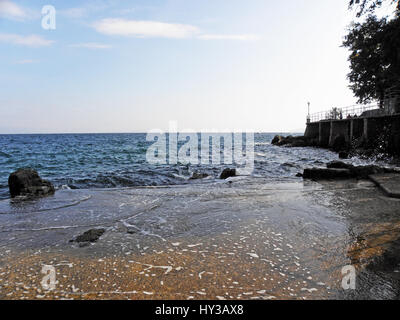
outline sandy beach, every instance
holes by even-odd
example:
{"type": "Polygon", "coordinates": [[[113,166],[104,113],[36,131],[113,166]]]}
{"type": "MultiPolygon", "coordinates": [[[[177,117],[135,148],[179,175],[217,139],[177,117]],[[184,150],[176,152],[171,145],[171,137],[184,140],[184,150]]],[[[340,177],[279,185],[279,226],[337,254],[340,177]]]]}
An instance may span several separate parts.
{"type": "Polygon", "coordinates": [[[228,299],[396,299],[399,294],[399,274],[400,200],[388,198],[369,181],[269,183],[268,179],[256,178],[235,178],[225,182],[182,186],[91,190],[60,190],[54,196],[31,201],[1,200],[0,205],[0,299],[228,299]],[[357,285],[355,290],[343,290],[342,285],[342,267],[353,265],[357,271],[357,285]],[[84,232],[94,228],[104,228],[105,232],[97,242],[81,244],[71,241],[84,232]],[[55,290],[46,291],[41,282],[45,276],[42,272],[44,265],[55,267],[55,290]]]}

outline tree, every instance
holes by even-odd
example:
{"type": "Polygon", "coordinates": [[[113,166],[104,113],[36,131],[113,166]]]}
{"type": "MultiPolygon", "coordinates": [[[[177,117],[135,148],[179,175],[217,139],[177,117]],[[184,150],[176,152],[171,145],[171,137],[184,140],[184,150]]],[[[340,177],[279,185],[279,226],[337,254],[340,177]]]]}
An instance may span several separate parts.
{"type": "Polygon", "coordinates": [[[400,73],[400,17],[398,16],[390,21],[386,18],[379,19],[375,16],[371,15],[362,23],[353,23],[350,27],[350,29],[342,45],[350,50],[350,55],[349,59],[351,72],[347,75],[350,82],[350,87],[357,98],[359,103],[368,103],[375,100],[379,101],[382,108],[386,90],[399,85],[400,73]]]}
{"type": "Polygon", "coordinates": [[[396,10],[398,14],[400,11],[400,1],[396,0],[350,0],[349,4],[349,8],[353,10],[356,6],[357,8],[357,16],[360,17],[365,14],[371,14],[375,12],[375,10],[383,5],[383,3],[397,3],[396,10]]]}
{"type": "Polygon", "coordinates": [[[349,59],[351,72],[347,75],[351,84],[350,87],[354,93],[359,99],[359,103],[367,103],[373,100],[383,100],[385,88],[385,71],[388,66],[384,63],[382,42],[383,32],[386,23],[386,19],[378,20],[375,16],[371,16],[363,23],[353,23],[350,30],[342,45],[350,50],[350,55],[349,59]]]}

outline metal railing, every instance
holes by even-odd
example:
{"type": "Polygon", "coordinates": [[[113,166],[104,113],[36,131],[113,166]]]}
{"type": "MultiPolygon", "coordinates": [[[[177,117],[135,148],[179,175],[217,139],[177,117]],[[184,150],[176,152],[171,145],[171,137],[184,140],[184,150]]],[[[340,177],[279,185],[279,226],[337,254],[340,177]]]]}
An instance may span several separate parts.
{"type": "Polygon", "coordinates": [[[310,116],[307,116],[307,122],[317,122],[327,120],[338,120],[352,118],[357,118],[363,115],[365,112],[373,110],[378,110],[380,106],[376,103],[372,104],[366,105],[355,105],[342,108],[333,108],[330,110],[311,114],[310,116]]]}

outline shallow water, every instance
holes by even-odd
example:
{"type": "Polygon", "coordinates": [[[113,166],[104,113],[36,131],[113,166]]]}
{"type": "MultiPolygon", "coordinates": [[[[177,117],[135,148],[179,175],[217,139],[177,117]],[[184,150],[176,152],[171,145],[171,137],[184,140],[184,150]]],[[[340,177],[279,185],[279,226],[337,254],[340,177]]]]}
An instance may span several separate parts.
{"type": "Polygon", "coordinates": [[[397,254],[400,247],[394,243],[400,236],[399,200],[386,199],[370,182],[347,181],[321,184],[309,182],[270,183],[269,179],[241,177],[215,183],[180,186],[91,190],[61,190],[54,196],[28,202],[0,200],[0,285],[3,298],[42,297],[88,298],[221,299],[276,299],[397,298],[399,287],[395,277],[399,268],[398,264],[383,264],[379,261],[389,249],[397,254]],[[60,285],[55,292],[43,292],[40,286],[41,268],[44,264],[57,266],[57,275],[60,285]],[[106,232],[97,243],[84,247],[68,242],[84,231],[99,227],[105,228],[106,232]],[[354,265],[358,269],[357,290],[349,292],[341,288],[341,269],[347,265],[354,265]],[[377,271],[383,265],[388,269],[382,274],[377,271]],[[370,267],[374,261],[378,260],[378,267],[370,267]]]}

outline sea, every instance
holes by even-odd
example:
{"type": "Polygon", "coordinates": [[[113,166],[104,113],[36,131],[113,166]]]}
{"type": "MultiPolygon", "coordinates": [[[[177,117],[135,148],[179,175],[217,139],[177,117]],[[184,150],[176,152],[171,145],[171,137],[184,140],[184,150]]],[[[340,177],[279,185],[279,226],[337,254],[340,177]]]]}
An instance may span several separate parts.
{"type": "MultiPolygon", "coordinates": [[[[75,189],[118,188],[144,186],[159,186],[206,183],[218,181],[220,173],[224,169],[233,166],[224,164],[192,165],[187,165],[179,163],[173,165],[163,164],[152,164],[147,161],[146,152],[155,141],[147,141],[145,133],[120,133],[116,134],[40,134],[0,135],[0,199],[6,199],[10,197],[8,187],[8,176],[14,171],[20,168],[32,168],[38,171],[41,177],[51,181],[57,189],[75,189]],[[209,176],[204,179],[190,179],[194,173],[204,173],[209,176]]],[[[277,147],[270,144],[276,134],[289,135],[285,133],[256,133],[254,137],[254,170],[247,175],[267,178],[273,181],[286,181],[302,179],[296,176],[308,167],[322,166],[327,163],[338,158],[337,154],[327,150],[316,148],[293,148],[277,147]]],[[[348,161],[362,163],[367,162],[359,159],[352,159],[348,161]]]]}

